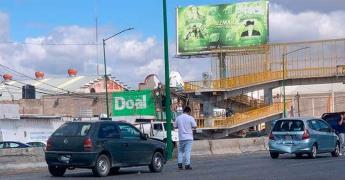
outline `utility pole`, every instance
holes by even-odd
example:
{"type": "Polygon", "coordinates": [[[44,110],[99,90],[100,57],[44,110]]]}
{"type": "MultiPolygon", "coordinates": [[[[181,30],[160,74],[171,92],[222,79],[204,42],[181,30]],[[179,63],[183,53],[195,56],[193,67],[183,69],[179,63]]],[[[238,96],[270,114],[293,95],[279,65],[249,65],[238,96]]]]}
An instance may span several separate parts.
{"type": "Polygon", "coordinates": [[[172,125],[171,121],[172,117],[171,112],[171,108],[170,85],[170,81],[169,74],[170,70],[169,69],[168,42],[167,18],[166,5],[166,0],[163,0],[163,12],[164,32],[164,48],[165,76],[165,91],[166,97],[165,102],[166,112],[167,132],[167,140],[168,160],[172,159],[172,154],[173,148],[171,132],[172,130],[172,125]]]}

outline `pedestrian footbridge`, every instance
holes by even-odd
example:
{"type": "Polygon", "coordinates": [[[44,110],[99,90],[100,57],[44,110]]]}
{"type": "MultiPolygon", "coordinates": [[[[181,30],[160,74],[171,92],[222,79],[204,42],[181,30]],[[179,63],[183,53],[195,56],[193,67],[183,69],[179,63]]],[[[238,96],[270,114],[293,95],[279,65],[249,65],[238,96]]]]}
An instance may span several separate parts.
{"type": "MultiPolygon", "coordinates": [[[[270,117],[277,117],[281,116],[284,108],[282,101],[273,103],[272,97],[272,89],[286,85],[293,85],[316,84],[342,82],[344,81],[345,67],[345,39],[334,39],[332,40],[326,40],[302,42],[284,43],[276,43],[240,51],[220,51],[211,57],[211,72],[203,80],[186,82],[184,87],[185,92],[193,99],[200,102],[202,113],[196,114],[199,128],[202,129],[230,129],[238,127],[247,128],[246,124],[251,125],[256,122],[270,121],[270,117]],[[229,101],[232,104],[241,104],[241,98],[237,97],[258,90],[264,90],[264,98],[253,100],[262,103],[254,108],[247,103],[243,101],[241,106],[246,103],[248,106],[247,111],[237,111],[231,116],[215,117],[212,112],[212,108],[229,108],[229,101]]],[[[286,104],[286,108],[292,105],[286,104]]],[[[243,100],[248,101],[247,97],[243,100]]]]}

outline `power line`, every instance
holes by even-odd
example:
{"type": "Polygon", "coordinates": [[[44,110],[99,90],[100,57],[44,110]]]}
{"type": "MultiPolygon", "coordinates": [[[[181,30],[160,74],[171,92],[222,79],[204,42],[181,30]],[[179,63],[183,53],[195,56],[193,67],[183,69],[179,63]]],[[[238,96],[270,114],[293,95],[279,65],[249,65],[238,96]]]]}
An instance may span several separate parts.
{"type": "Polygon", "coordinates": [[[17,45],[15,44],[25,45],[29,45],[46,46],[96,46],[101,44],[93,43],[42,43],[26,42],[18,42],[6,41],[4,42],[0,42],[0,44],[12,44],[17,45]]]}

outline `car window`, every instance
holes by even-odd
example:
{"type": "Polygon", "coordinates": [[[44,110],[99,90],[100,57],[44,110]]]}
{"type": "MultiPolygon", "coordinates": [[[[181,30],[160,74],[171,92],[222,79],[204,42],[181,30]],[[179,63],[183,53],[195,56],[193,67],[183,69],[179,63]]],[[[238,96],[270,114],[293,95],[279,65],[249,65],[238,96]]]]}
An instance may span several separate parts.
{"type": "Polygon", "coordinates": [[[304,131],[304,125],[303,121],[299,120],[280,120],[276,122],[272,131],[279,132],[289,132],[300,131],[304,131]]]}
{"type": "Polygon", "coordinates": [[[11,143],[13,142],[9,143],[9,147],[12,148],[16,148],[20,146],[19,144],[15,143],[11,143]]]}
{"type": "Polygon", "coordinates": [[[308,122],[308,126],[312,129],[318,131],[319,131],[320,127],[319,123],[315,120],[309,120],[308,122]]]}
{"type": "Polygon", "coordinates": [[[319,131],[324,131],[328,132],[330,128],[328,124],[325,122],[321,120],[317,120],[318,123],[320,128],[319,127],[319,131]]]}
{"type": "Polygon", "coordinates": [[[140,131],[133,127],[133,126],[126,124],[119,124],[119,130],[120,128],[122,138],[129,139],[140,139],[140,131]]]}
{"type": "Polygon", "coordinates": [[[98,136],[100,138],[119,138],[119,132],[116,125],[114,124],[101,124],[99,129],[98,136]]]}
{"type": "Polygon", "coordinates": [[[89,132],[91,128],[91,123],[68,123],[64,124],[56,130],[53,134],[53,136],[84,136],[88,135],[89,132]]]}
{"type": "Polygon", "coordinates": [[[4,148],[4,143],[0,143],[0,148],[4,148]]]}
{"type": "Polygon", "coordinates": [[[154,124],[154,130],[160,131],[164,131],[163,130],[162,124],[154,124]]]}

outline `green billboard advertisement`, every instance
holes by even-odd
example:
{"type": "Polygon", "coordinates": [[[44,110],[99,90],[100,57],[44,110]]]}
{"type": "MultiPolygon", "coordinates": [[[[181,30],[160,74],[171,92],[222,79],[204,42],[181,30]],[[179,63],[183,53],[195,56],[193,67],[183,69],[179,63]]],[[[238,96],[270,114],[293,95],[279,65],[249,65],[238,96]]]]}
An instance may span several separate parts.
{"type": "Polygon", "coordinates": [[[268,43],[268,1],[257,1],[253,2],[244,2],[232,4],[209,5],[203,6],[190,6],[177,8],[177,55],[200,54],[210,52],[215,49],[222,49],[234,47],[242,47],[259,45],[268,43]]]}
{"type": "Polygon", "coordinates": [[[135,91],[113,92],[112,95],[112,116],[154,116],[155,114],[155,103],[152,92],[151,90],[143,90],[139,91],[135,91]]]}

